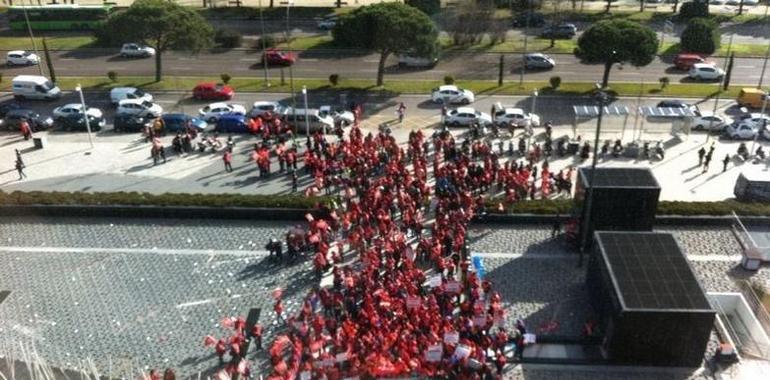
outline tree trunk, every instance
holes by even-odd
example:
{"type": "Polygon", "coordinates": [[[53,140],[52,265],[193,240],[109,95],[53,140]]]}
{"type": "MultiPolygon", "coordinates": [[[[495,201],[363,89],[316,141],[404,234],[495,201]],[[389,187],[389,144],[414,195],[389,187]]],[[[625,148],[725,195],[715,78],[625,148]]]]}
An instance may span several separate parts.
{"type": "Polygon", "coordinates": [[[607,62],[605,64],[602,82],[601,88],[603,89],[608,87],[609,76],[612,66],[615,62],[607,62]]]}
{"type": "Polygon", "coordinates": [[[274,6],[274,0],[270,0],[269,8],[271,8],[271,10],[274,6]]]}
{"type": "Polygon", "coordinates": [[[679,5],[679,0],[675,0],[673,7],[673,13],[677,13],[678,3],[679,5]]]}
{"type": "Polygon", "coordinates": [[[605,13],[609,13],[610,12],[611,4],[612,0],[606,0],[607,2],[606,8],[605,9],[605,13]]]}
{"type": "Polygon", "coordinates": [[[53,63],[51,59],[50,54],[45,37],[43,37],[42,42],[44,50],[44,55],[49,73],[49,77],[52,82],[56,83],[56,75],[54,69],[53,63]]]}
{"type": "Polygon", "coordinates": [[[643,12],[644,11],[645,1],[646,0],[641,0],[640,3],[640,8],[639,12],[643,12]]]}
{"type": "Polygon", "coordinates": [[[162,80],[162,61],[161,57],[162,53],[162,49],[156,48],[155,63],[155,81],[158,82],[162,80]]]}
{"type": "Polygon", "coordinates": [[[742,15],[744,4],[744,0],[741,0],[739,4],[739,6],[738,15],[742,15]]]}
{"type": "Polygon", "coordinates": [[[378,65],[377,80],[376,85],[378,86],[382,86],[383,84],[385,63],[390,53],[389,51],[382,51],[381,54],[380,59],[378,65]]]}

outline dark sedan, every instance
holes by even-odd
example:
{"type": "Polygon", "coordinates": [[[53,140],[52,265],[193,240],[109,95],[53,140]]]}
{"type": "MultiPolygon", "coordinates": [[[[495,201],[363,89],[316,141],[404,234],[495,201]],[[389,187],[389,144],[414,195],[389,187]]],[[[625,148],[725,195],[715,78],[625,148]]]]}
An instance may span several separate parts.
{"type": "Polygon", "coordinates": [[[0,121],[0,128],[7,130],[18,130],[22,120],[26,120],[33,132],[44,130],[50,128],[53,123],[52,118],[42,116],[33,110],[16,108],[9,110],[0,121]]]}
{"type": "Polygon", "coordinates": [[[143,131],[146,127],[150,127],[153,122],[153,118],[147,118],[129,114],[119,114],[115,116],[113,127],[114,132],[139,132],[143,131]]]}
{"type": "Polygon", "coordinates": [[[92,132],[100,131],[105,125],[105,121],[103,117],[96,117],[92,115],[88,115],[88,125],[86,125],[86,117],[82,114],[75,114],[56,119],[56,127],[65,131],[87,131],[89,126],[92,132]]]}

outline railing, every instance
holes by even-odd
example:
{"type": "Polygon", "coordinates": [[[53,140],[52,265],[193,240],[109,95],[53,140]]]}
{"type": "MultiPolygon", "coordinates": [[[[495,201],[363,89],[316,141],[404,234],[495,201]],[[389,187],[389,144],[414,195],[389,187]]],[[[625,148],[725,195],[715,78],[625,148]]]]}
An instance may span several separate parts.
{"type": "MultiPolygon", "coordinates": [[[[739,281],[738,284],[740,291],[763,330],[767,336],[770,336],[770,314],[765,306],[762,302],[760,297],[748,281],[739,281]]],[[[766,360],[770,360],[770,346],[754,341],[753,340],[752,345],[756,350],[758,352],[749,352],[753,355],[766,360]]]]}

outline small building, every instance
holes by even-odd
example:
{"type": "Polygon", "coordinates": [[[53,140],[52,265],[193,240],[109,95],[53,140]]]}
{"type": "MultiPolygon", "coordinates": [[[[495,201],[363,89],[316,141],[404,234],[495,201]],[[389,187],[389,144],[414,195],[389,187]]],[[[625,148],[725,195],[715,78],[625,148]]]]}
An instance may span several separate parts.
{"type": "Polygon", "coordinates": [[[587,234],[590,238],[595,230],[610,231],[651,231],[655,221],[655,215],[661,189],[651,170],[647,168],[596,168],[596,173],[594,177],[593,199],[591,209],[590,225],[586,225],[587,210],[584,206],[590,179],[591,167],[586,167],[579,168],[575,194],[575,200],[580,219],[580,237],[585,232],[583,228],[588,228],[587,234]]]}
{"type": "Polygon", "coordinates": [[[670,233],[596,231],[593,251],[589,259],[586,281],[592,305],[598,315],[600,329],[605,333],[601,351],[609,361],[618,364],[687,367],[697,367],[701,365],[706,347],[715,321],[715,312],[710,305],[698,280],[675,239],[670,233]]]}

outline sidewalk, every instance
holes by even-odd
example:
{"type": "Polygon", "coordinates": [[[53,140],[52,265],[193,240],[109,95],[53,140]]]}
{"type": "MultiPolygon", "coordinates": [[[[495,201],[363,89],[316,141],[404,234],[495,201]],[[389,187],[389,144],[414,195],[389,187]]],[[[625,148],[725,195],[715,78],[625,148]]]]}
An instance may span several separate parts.
{"type": "MultiPolygon", "coordinates": [[[[256,165],[249,159],[256,139],[250,136],[234,136],[236,143],[232,173],[225,173],[221,154],[193,152],[187,155],[175,156],[168,147],[168,162],[154,167],[149,155],[150,145],[136,134],[118,135],[108,131],[99,133],[94,137],[95,147],[90,149],[85,133],[46,133],[47,144],[43,150],[33,150],[31,141],[25,141],[16,134],[4,134],[0,136],[0,190],[113,192],[124,191],[159,193],[216,193],[283,194],[290,192],[291,182],[287,174],[275,175],[278,165],[274,160],[272,165],[273,175],[269,180],[259,179],[256,165]],[[28,178],[21,181],[13,168],[14,148],[22,151],[28,178]]],[[[652,141],[660,139],[668,146],[665,160],[654,162],[620,158],[600,160],[599,166],[650,166],[662,187],[661,200],[714,201],[733,197],[732,191],[738,174],[746,168],[770,172],[768,165],[755,165],[731,160],[727,172],[722,173],[722,160],[726,154],[733,156],[739,143],[732,141],[718,141],[709,172],[703,174],[698,164],[697,150],[703,145],[707,150],[714,138],[707,142],[705,134],[694,133],[680,138],[664,133],[657,135],[648,133],[645,138],[652,141]]],[[[404,143],[410,129],[419,128],[429,137],[439,117],[416,117],[407,117],[404,126],[394,125],[393,132],[399,142],[404,143]]],[[[577,157],[568,156],[550,161],[551,171],[557,171],[570,166],[590,165],[590,159],[584,163],[577,157]]],[[[375,131],[378,124],[390,118],[388,114],[378,114],[365,119],[364,130],[375,131]]],[[[595,123],[578,124],[577,133],[591,140],[595,123]]],[[[310,178],[300,171],[299,192],[310,184],[310,178]]],[[[554,138],[571,134],[569,127],[557,127],[554,132],[554,138]]],[[[602,134],[612,134],[614,126],[611,121],[607,121],[602,134]]],[[[464,130],[455,128],[456,141],[462,143],[464,130]]],[[[170,147],[172,136],[163,138],[165,146],[170,147]]],[[[496,152],[499,146],[496,139],[491,144],[496,152]]],[[[515,146],[521,132],[517,131],[513,141],[515,146]]],[[[304,136],[298,142],[304,146],[304,136]]]]}

